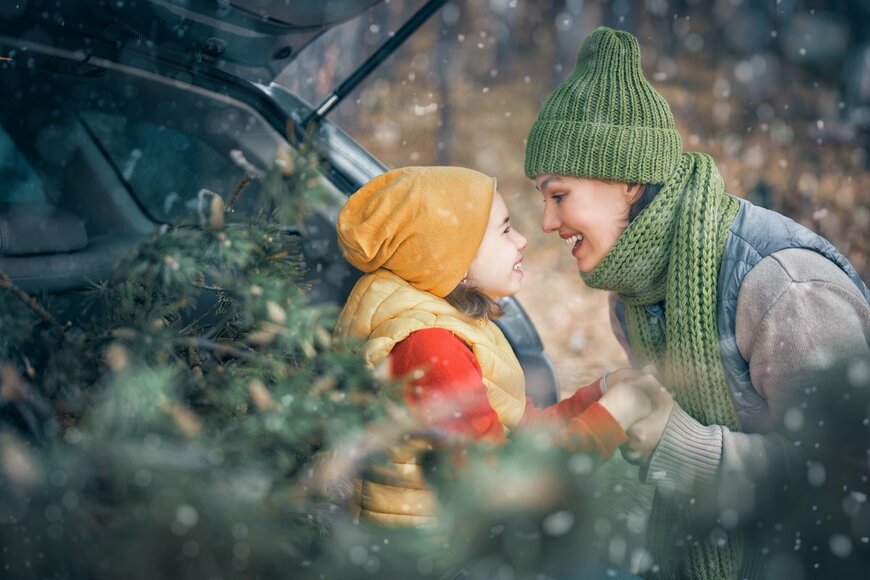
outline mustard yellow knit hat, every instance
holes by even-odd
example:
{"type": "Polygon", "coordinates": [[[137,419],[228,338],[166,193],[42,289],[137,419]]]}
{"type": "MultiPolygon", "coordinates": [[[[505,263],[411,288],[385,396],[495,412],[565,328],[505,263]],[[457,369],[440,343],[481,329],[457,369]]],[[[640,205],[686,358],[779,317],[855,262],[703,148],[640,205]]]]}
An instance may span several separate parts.
{"type": "Polygon", "coordinates": [[[450,293],[460,282],[468,270],[480,246],[487,226],[496,184],[495,179],[473,170],[456,167],[404,167],[387,172],[373,179],[351,196],[339,215],[337,227],[338,240],[346,258],[354,267],[367,273],[382,268],[389,270],[421,290],[443,297],[450,293]]]}

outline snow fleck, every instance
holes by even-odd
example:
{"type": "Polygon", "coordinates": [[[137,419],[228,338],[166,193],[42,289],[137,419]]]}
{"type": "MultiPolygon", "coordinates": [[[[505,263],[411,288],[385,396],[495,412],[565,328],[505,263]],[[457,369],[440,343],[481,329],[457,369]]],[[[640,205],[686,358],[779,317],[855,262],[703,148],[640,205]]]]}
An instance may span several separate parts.
{"type": "Polygon", "coordinates": [[[357,565],[361,565],[365,563],[368,559],[368,552],[366,548],[362,546],[355,546],[350,549],[349,553],[349,557],[350,561],[357,565]]]}
{"type": "Polygon", "coordinates": [[[841,506],[844,513],[852,518],[857,517],[862,509],[862,505],[866,503],[867,496],[860,492],[853,491],[843,498],[841,506]]]}
{"type": "Polygon", "coordinates": [[[784,415],[783,421],[786,428],[791,432],[795,432],[801,429],[804,423],[804,414],[799,408],[793,407],[788,409],[784,415]]]}
{"type": "Polygon", "coordinates": [[[556,29],[561,33],[567,32],[572,28],[574,24],[572,15],[566,12],[562,12],[556,16],[556,29]]]}
{"type": "Polygon", "coordinates": [[[727,532],[720,528],[714,528],[710,534],[710,540],[715,546],[720,547],[725,547],[727,544],[727,532]]]}
{"type": "Polygon", "coordinates": [[[625,558],[627,551],[627,543],[625,539],[622,535],[617,535],[610,539],[608,547],[608,554],[610,561],[615,562],[621,561],[625,558]]]}
{"type": "Polygon", "coordinates": [[[692,52],[699,52],[703,49],[704,45],[703,37],[696,33],[691,33],[685,38],[684,43],[686,49],[692,52]]]}
{"type": "Polygon", "coordinates": [[[611,532],[612,526],[610,520],[606,518],[598,518],[594,523],[593,527],[595,534],[600,537],[607,536],[611,532]]]}
{"type": "Polygon", "coordinates": [[[51,504],[46,507],[44,511],[44,515],[46,520],[50,522],[59,522],[62,518],[62,514],[61,510],[57,505],[51,504]]]}
{"type": "Polygon", "coordinates": [[[183,544],[182,549],[182,553],[186,556],[192,558],[196,557],[200,551],[198,542],[194,540],[188,540],[183,544]]]}
{"type": "Polygon", "coordinates": [[[847,373],[849,383],[853,386],[860,386],[870,384],[870,361],[863,359],[857,359],[850,363],[847,373]]]}
{"type": "Polygon", "coordinates": [[[52,484],[58,487],[62,487],[67,483],[68,479],[67,474],[63,471],[57,470],[52,472],[49,478],[52,484]]]}
{"type": "Polygon", "coordinates": [[[176,509],[176,519],[184,526],[189,528],[195,526],[198,521],[198,513],[196,509],[188,504],[183,504],[176,509]]]}
{"type": "Polygon", "coordinates": [[[134,481],[136,485],[143,488],[149,486],[152,480],[152,477],[150,471],[145,469],[139,469],[134,476],[134,481]]]}
{"type": "Polygon", "coordinates": [[[569,461],[569,468],[572,473],[579,475],[586,475],[592,472],[594,465],[593,459],[588,454],[574,454],[569,461]]]}
{"type": "Polygon", "coordinates": [[[220,465],[224,462],[225,456],[224,451],[218,448],[214,448],[208,452],[207,457],[208,462],[212,465],[216,466],[220,465]]]}
{"type": "Polygon", "coordinates": [[[438,108],[438,103],[430,103],[423,106],[414,104],[414,114],[417,116],[422,116],[433,113],[437,112],[438,108]]]}
{"type": "Polygon", "coordinates": [[[73,491],[69,491],[64,494],[62,498],[62,502],[65,507],[70,510],[74,509],[78,506],[79,502],[79,498],[77,494],[73,491]]]}
{"type": "Polygon", "coordinates": [[[587,338],[585,333],[582,330],[578,329],[571,333],[568,346],[571,351],[575,353],[578,353],[583,350],[587,342],[587,338]]]}
{"type": "Polygon", "coordinates": [[[807,473],[807,479],[811,486],[816,487],[820,487],[825,484],[826,476],[826,471],[824,465],[818,462],[810,462],[807,473]]]}
{"type": "Polygon", "coordinates": [[[545,534],[556,537],[567,534],[573,527],[575,522],[575,518],[574,514],[566,510],[561,510],[548,515],[544,520],[542,524],[542,528],[545,534]]]}
{"type": "Polygon", "coordinates": [[[250,553],[250,547],[247,543],[243,542],[237,542],[233,548],[233,553],[235,557],[240,560],[245,560],[249,557],[250,553]]]}
{"type": "Polygon", "coordinates": [[[841,558],[846,558],[852,553],[852,541],[848,536],[841,534],[836,534],[830,537],[829,546],[832,553],[841,558]]]}
{"type": "Polygon", "coordinates": [[[237,523],[233,525],[231,532],[233,536],[237,541],[241,541],[247,538],[248,534],[248,530],[247,525],[241,523],[237,523]]]}

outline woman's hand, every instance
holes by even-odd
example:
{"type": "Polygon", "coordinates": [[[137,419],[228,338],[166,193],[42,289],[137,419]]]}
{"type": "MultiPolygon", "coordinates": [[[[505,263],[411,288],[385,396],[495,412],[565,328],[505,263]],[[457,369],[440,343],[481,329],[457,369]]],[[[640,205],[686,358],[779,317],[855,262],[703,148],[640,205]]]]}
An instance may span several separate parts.
{"type": "Polygon", "coordinates": [[[648,416],[652,410],[652,403],[650,399],[642,390],[635,386],[631,379],[613,383],[611,379],[612,374],[607,376],[609,384],[607,389],[598,401],[614,418],[624,430],[628,433],[631,426],[648,416]]]}
{"type": "Polygon", "coordinates": [[[629,463],[640,464],[648,462],[659,442],[668,423],[670,415],[675,403],[671,395],[653,374],[645,374],[644,376],[629,383],[645,395],[651,403],[652,409],[648,415],[639,420],[626,430],[629,438],[628,443],[621,448],[624,457],[629,463]]]}

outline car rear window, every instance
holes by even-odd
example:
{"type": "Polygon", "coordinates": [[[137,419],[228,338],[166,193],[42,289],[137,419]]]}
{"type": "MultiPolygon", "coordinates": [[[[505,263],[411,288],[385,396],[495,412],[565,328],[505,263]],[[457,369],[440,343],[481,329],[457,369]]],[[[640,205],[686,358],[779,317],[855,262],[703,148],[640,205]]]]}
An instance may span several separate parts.
{"type": "MultiPolygon", "coordinates": [[[[205,187],[225,198],[233,191],[244,176],[244,171],[225,155],[195,136],[176,128],[148,121],[133,119],[117,114],[90,111],[82,113],[82,119],[152,219],[162,222],[175,222],[196,210],[198,192],[205,187]]],[[[256,197],[259,184],[255,181],[248,186],[246,197],[256,197]]]]}

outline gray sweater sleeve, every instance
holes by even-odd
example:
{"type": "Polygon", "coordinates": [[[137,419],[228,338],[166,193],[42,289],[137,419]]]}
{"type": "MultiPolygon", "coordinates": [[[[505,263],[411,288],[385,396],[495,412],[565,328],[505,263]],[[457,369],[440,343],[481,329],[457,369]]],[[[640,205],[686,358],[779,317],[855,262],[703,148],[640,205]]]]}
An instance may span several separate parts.
{"type": "Polygon", "coordinates": [[[817,253],[802,249],[786,249],[771,255],[759,262],[745,278],[738,297],[736,328],[738,348],[749,364],[753,386],[766,399],[770,412],[766,421],[743,427],[746,432],[738,433],[719,425],[703,426],[676,405],[661,440],[642,474],[659,485],[679,493],[691,494],[717,480],[730,490],[749,489],[772,492],[791,477],[805,477],[806,464],[801,452],[802,442],[794,436],[795,419],[799,419],[802,395],[818,385],[811,384],[813,375],[851,357],[865,355],[870,351],[870,309],[856,287],[838,267],[817,253]]]}

